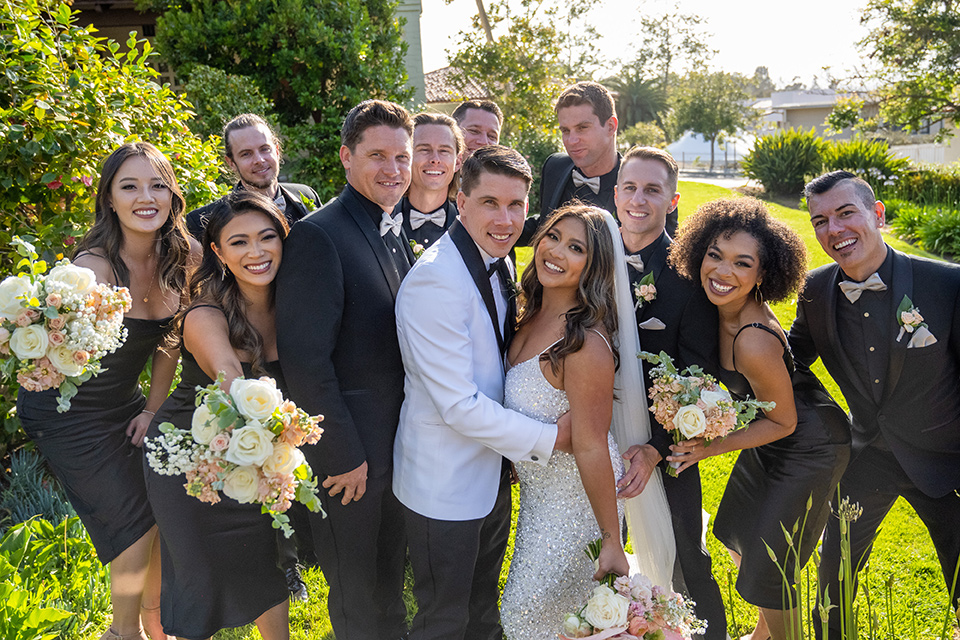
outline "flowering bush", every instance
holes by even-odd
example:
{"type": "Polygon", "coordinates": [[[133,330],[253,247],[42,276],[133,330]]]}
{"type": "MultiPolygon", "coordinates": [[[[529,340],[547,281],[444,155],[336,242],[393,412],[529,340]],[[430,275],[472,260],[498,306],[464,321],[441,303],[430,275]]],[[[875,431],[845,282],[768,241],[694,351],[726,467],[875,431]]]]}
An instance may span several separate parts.
{"type": "Polygon", "coordinates": [[[60,391],[57,411],[64,412],[70,408],[70,400],[77,392],[77,386],[100,373],[100,358],[115,351],[127,338],[122,318],[132,305],[128,290],[98,283],[92,270],[72,265],[68,260],[61,260],[45,277],[46,262],[39,260],[33,245],[17,236],[12,242],[23,258],[18,266],[29,270],[7,278],[0,285],[0,370],[6,379],[15,377],[20,386],[29,391],[40,391],[57,387],[60,391]]]}
{"type": "MultiPolygon", "coordinates": [[[[676,443],[688,438],[701,437],[708,441],[724,437],[737,428],[743,428],[755,419],[758,410],[774,409],[775,403],[752,400],[736,401],[722,388],[714,377],[707,374],[698,366],[691,366],[679,372],[669,355],[661,351],[659,355],[641,351],[637,357],[656,365],[650,373],[653,384],[648,393],[651,400],[650,410],[656,419],[667,431],[671,431],[676,443]]],[[[675,477],[679,463],[672,463],[666,472],[675,477]]]]}
{"type": "Polygon", "coordinates": [[[598,640],[609,638],[628,640],[682,640],[706,629],[706,622],[697,619],[693,612],[693,604],[687,601],[678,593],[666,591],[641,574],[622,576],[614,580],[613,587],[603,584],[597,586],[583,607],[577,612],[568,614],[564,621],[561,638],[568,640],[575,638],[591,638],[598,640]]]}
{"type": "Polygon", "coordinates": [[[187,494],[214,505],[220,501],[220,492],[240,503],[260,503],[263,513],[271,515],[274,523],[288,538],[293,532],[285,512],[294,500],[303,503],[314,512],[321,511],[316,480],[299,447],[319,441],[322,431],[318,425],[323,416],[310,417],[289,400],[284,400],[273,379],[264,376],[258,380],[238,378],[231,383],[229,394],[219,387],[225,378],[223,372],[212,385],[198,388],[196,409],[192,417],[190,430],[179,429],[169,422],[160,424],[161,436],[146,440],[148,465],[160,475],[185,475],[187,494]]]}

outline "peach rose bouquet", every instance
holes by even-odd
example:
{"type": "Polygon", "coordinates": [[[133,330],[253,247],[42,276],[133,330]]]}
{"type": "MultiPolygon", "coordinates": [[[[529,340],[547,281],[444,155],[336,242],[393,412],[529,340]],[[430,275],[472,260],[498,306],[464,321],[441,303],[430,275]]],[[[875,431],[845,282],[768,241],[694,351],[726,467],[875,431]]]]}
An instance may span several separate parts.
{"type": "Polygon", "coordinates": [[[228,392],[220,388],[225,376],[222,371],[213,385],[197,388],[197,407],[192,417],[190,429],[179,429],[169,422],[161,423],[159,437],[146,440],[148,466],[160,475],[184,475],[187,494],[212,504],[221,501],[220,493],[240,503],[260,503],[262,512],[273,518],[273,525],[289,537],[293,532],[286,512],[294,500],[302,503],[315,512],[322,512],[317,492],[317,481],[299,446],[318,442],[323,430],[318,426],[324,416],[309,416],[292,402],[284,399],[272,378],[234,379],[228,392]]]}
{"type": "MultiPolygon", "coordinates": [[[[653,384],[648,393],[651,403],[650,410],[658,422],[668,431],[672,432],[675,444],[690,438],[703,437],[707,447],[712,440],[725,437],[734,430],[745,427],[756,418],[758,411],[775,408],[775,402],[761,402],[754,399],[734,400],[715,378],[694,365],[679,371],[669,355],[661,351],[659,355],[641,351],[637,357],[656,366],[649,372],[653,384]]],[[[679,463],[672,462],[666,471],[670,475],[676,478],[679,463]]]]}
{"type": "Polygon", "coordinates": [[[102,357],[120,347],[126,339],[127,332],[123,325],[124,314],[132,308],[128,289],[98,283],[92,270],[74,265],[63,258],[47,274],[47,263],[41,260],[30,242],[15,235],[11,243],[21,257],[18,267],[19,273],[5,278],[0,284],[0,372],[5,380],[15,379],[21,388],[34,392],[59,388],[58,409],[61,413],[68,410],[79,385],[100,373],[102,357]]]}

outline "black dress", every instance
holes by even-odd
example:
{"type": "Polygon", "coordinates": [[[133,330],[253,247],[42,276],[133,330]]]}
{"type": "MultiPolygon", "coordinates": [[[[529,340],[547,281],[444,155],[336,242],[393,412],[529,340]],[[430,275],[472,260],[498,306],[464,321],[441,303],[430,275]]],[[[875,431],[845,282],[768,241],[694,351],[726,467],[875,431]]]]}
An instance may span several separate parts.
{"type": "MultiPolygon", "coordinates": [[[[789,604],[783,579],[777,565],[784,569],[789,580],[794,606],[798,602],[792,576],[798,553],[802,568],[809,559],[830,514],[830,500],[849,459],[850,428],[847,417],[814,376],[802,376],[795,372],[792,355],[779,333],[762,324],[754,323],[741,328],[734,340],[747,328],[766,330],[776,336],[784,345],[783,362],[792,375],[798,422],[793,434],[759,447],[742,450],[732,471],[716,514],[713,533],[722,543],[742,557],[736,587],[742,598],[755,606],[772,609],[787,609],[789,604]],[[789,552],[781,524],[792,534],[794,546],[789,552]],[[770,558],[764,542],[773,550],[777,558],[776,565],[770,558]],[[797,534],[792,533],[795,522],[799,524],[797,534]],[[812,505],[808,514],[806,508],[809,499],[812,505]]],[[[747,395],[756,397],[745,377],[737,371],[721,370],[721,381],[733,395],[741,399],[747,395]]]]}
{"type": "MultiPolygon", "coordinates": [[[[157,522],[161,544],[161,622],[166,633],[189,639],[207,639],[219,630],[250,624],[263,613],[289,597],[284,575],[278,565],[278,538],[270,517],[262,513],[259,504],[241,504],[221,494],[221,503],[210,504],[188,495],[184,487],[185,476],[163,476],[156,474],[145,461],[140,474],[146,476],[147,489],[157,522]]],[[[158,411],[148,430],[147,438],[158,437],[160,422],[170,422],[179,428],[189,430],[195,406],[196,386],[208,386],[213,382],[202,370],[189,352],[181,346],[182,362],[181,382],[158,411]]],[[[275,379],[280,389],[284,388],[279,362],[265,364],[266,374],[275,379]]],[[[243,363],[244,377],[252,376],[249,364],[243,363]]]]}
{"type": "Polygon", "coordinates": [[[17,413],[25,432],[34,442],[63,486],[71,503],[88,531],[101,562],[107,564],[144,535],[155,524],[145,489],[142,470],[142,449],[134,446],[125,432],[129,422],[143,410],[146,402],[139,385],[139,375],[165,334],[170,319],[154,320],[125,317],[123,323],[129,334],[121,347],[101,360],[104,372],[79,386],[68,413],[57,413],[58,389],[34,392],[20,389],[17,400],[17,413]]]}

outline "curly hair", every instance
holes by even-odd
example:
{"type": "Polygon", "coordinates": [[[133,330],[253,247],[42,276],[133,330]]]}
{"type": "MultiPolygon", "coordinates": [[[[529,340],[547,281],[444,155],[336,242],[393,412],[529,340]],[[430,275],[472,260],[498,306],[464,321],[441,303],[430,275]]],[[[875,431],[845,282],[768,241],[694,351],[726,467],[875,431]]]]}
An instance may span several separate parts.
{"type": "MultiPolygon", "coordinates": [[[[237,216],[250,212],[259,212],[268,218],[282,241],[286,238],[289,228],[285,217],[271,199],[257,192],[244,190],[237,190],[228,194],[224,200],[227,206],[217,209],[210,219],[204,231],[202,261],[191,276],[188,289],[189,303],[174,319],[175,335],[182,335],[183,321],[190,310],[199,305],[210,305],[219,308],[224,314],[227,320],[230,342],[234,349],[246,351],[252,355],[252,365],[255,373],[263,374],[263,338],[246,317],[246,303],[233,272],[225,267],[216,254],[212,245],[220,246],[222,233],[227,224],[237,216]]],[[[271,285],[271,305],[275,288],[275,280],[271,285]]]]}
{"type": "MultiPolygon", "coordinates": [[[[614,247],[601,209],[575,201],[553,212],[547,221],[536,234],[531,243],[535,254],[539,244],[550,230],[563,219],[572,218],[582,222],[586,231],[586,264],[580,276],[577,294],[577,304],[565,314],[566,324],[563,338],[541,355],[541,360],[548,361],[554,374],[558,374],[560,364],[564,357],[577,352],[583,347],[586,331],[599,326],[612,338],[618,329],[614,285],[614,247]]],[[[536,261],[532,260],[523,275],[521,282],[521,290],[523,305],[517,327],[521,327],[532,319],[542,306],[543,287],[538,278],[536,261]]],[[[619,352],[613,347],[615,363],[619,364],[619,352]]]]}
{"type": "Polygon", "coordinates": [[[703,204],[682,226],[677,240],[670,247],[669,261],[684,278],[699,281],[701,265],[709,247],[720,237],[727,238],[739,231],[747,232],[757,241],[759,264],[762,280],[757,286],[762,297],[769,302],[779,302],[787,299],[801,287],[806,272],[807,258],[805,244],[794,231],[771,216],[763,203],[755,198],[742,197],[716,200],[703,204]]]}

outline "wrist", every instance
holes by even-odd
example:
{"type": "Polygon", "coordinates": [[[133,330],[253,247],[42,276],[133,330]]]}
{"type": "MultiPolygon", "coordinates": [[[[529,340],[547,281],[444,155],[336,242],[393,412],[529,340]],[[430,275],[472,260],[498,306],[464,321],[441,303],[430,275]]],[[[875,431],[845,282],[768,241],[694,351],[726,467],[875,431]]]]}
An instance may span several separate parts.
{"type": "Polygon", "coordinates": [[[155,416],[156,412],[145,409],[141,411],[141,414],[147,414],[151,416],[155,416]]]}

